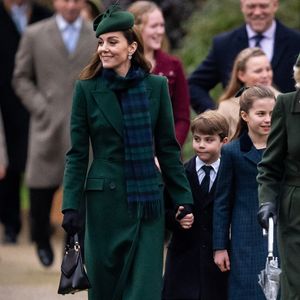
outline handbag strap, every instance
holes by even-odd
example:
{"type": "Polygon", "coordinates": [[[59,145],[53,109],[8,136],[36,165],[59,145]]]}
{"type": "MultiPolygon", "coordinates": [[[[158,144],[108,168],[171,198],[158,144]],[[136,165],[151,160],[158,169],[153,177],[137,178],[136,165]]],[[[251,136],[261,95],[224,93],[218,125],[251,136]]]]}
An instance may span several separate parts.
{"type": "Polygon", "coordinates": [[[78,233],[73,234],[75,235],[69,235],[67,236],[65,249],[67,252],[70,248],[74,248],[77,252],[80,248],[79,239],[78,233]]]}

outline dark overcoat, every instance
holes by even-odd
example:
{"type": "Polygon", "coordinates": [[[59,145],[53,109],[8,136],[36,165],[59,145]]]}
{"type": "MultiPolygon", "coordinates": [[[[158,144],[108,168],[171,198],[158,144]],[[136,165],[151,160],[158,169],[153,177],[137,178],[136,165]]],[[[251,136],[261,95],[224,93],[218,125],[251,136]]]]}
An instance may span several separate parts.
{"type": "Polygon", "coordinates": [[[259,173],[257,178],[259,185],[259,199],[260,203],[269,202],[273,202],[277,204],[279,209],[278,228],[278,244],[279,248],[282,272],[281,279],[281,297],[285,300],[300,300],[300,197],[300,142],[299,138],[300,118],[300,89],[296,92],[279,95],[272,115],[272,126],[265,151],[261,162],[258,167],[259,173]]]}
{"type": "MultiPolygon", "coordinates": [[[[9,167],[11,170],[19,172],[24,171],[27,154],[28,127],[29,121],[29,114],[22,104],[20,100],[15,94],[11,83],[15,61],[15,57],[21,37],[12,18],[6,10],[3,1],[0,1],[0,67],[0,104],[2,112],[7,149],[9,160],[9,167]]],[[[45,18],[50,17],[51,13],[49,10],[33,2],[31,16],[29,20],[29,24],[39,21],[45,18]]]]}
{"type": "MultiPolygon", "coordinates": [[[[211,50],[205,59],[196,69],[191,75],[189,79],[190,98],[192,106],[197,113],[201,112],[208,108],[211,108],[215,106],[209,95],[209,91],[215,87],[219,82],[225,88],[229,81],[234,61],[238,53],[249,46],[248,38],[245,24],[228,32],[222,33],[213,38],[211,50]]],[[[295,90],[293,76],[293,67],[300,50],[300,32],[289,28],[276,19],[276,29],[274,41],[274,51],[271,63],[273,71],[273,82],[275,87],[281,92],[290,92],[295,90]]]]}
{"type": "MultiPolygon", "coordinates": [[[[161,300],[164,229],[164,215],[154,220],[140,220],[128,215],[124,166],[123,119],[120,106],[114,93],[106,87],[102,78],[98,76],[92,79],[77,82],[73,104],[71,119],[71,148],[67,155],[67,159],[64,178],[63,210],[68,209],[78,209],[85,193],[86,197],[86,230],[85,253],[87,270],[93,288],[89,291],[89,300],[161,300]],[[93,152],[93,160],[87,175],[89,151],[89,137],[91,141],[93,152]]],[[[161,173],[157,170],[157,183],[163,192],[163,181],[174,203],[181,204],[193,202],[188,182],[185,175],[183,166],[180,160],[180,148],[175,138],[171,105],[168,92],[167,80],[163,76],[149,75],[144,80],[150,102],[150,115],[156,155],[160,163],[161,173]]]]}
{"type": "Polygon", "coordinates": [[[221,161],[217,183],[214,206],[213,235],[213,246],[214,250],[228,249],[230,258],[229,289],[229,300],[264,300],[265,298],[261,288],[258,283],[258,275],[263,268],[264,270],[267,254],[267,240],[262,234],[262,230],[257,221],[258,199],[257,184],[256,180],[257,172],[257,165],[261,158],[262,152],[254,147],[246,131],[240,138],[222,147],[221,161]]]}
{"type": "Polygon", "coordinates": [[[172,238],[168,248],[164,278],[162,299],[167,300],[227,300],[227,280],[228,274],[221,272],[214,262],[213,258],[212,241],[212,229],[213,207],[215,183],[213,185],[208,195],[204,196],[199,182],[196,170],[196,157],[194,157],[185,164],[185,169],[192,191],[194,203],[193,209],[194,217],[194,222],[191,229],[187,230],[183,230],[175,219],[174,214],[174,210],[170,209],[166,211],[166,220],[168,228],[172,231],[172,238]]]}

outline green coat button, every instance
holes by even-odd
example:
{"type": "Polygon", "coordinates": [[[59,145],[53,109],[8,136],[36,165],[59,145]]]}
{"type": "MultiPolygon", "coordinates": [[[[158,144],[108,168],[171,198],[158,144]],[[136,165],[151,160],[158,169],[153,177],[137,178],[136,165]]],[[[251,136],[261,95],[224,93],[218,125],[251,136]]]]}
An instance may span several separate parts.
{"type": "Polygon", "coordinates": [[[116,186],[114,182],[110,182],[109,187],[112,191],[113,190],[117,187],[116,186]]]}

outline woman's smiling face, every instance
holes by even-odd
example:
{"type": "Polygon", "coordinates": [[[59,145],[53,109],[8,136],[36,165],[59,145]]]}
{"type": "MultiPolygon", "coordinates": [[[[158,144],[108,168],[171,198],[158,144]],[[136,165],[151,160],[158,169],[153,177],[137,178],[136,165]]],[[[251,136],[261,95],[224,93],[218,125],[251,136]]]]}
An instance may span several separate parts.
{"type": "Polygon", "coordinates": [[[143,16],[143,22],[141,30],[141,34],[143,39],[145,49],[153,50],[157,50],[161,48],[161,47],[165,32],[165,24],[163,16],[161,11],[157,9],[156,9],[151,12],[143,16]]]}
{"type": "Polygon", "coordinates": [[[122,76],[126,75],[131,65],[130,60],[128,57],[134,53],[137,47],[137,43],[133,42],[132,44],[128,44],[128,42],[124,35],[122,31],[114,32],[105,33],[99,36],[99,39],[97,51],[101,61],[103,68],[113,69],[118,75],[122,76]]]}
{"type": "Polygon", "coordinates": [[[270,86],[272,85],[273,75],[272,68],[270,63],[267,57],[264,55],[265,56],[260,56],[250,57],[246,63],[245,66],[245,71],[239,71],[238,74],[238,78],[243,82],[245,86],[251,86],[255,85],[270,86]]]}

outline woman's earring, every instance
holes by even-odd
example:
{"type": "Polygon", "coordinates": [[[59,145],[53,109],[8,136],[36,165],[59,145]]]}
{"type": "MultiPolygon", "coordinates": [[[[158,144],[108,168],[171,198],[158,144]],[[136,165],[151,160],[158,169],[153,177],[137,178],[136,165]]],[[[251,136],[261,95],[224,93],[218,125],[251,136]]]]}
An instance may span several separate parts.
{"type": "Polygon", "coordinates": [[[132,58],[132,54],[130,52],[128,55],[128,59],[131,60],[132,58]]]}

